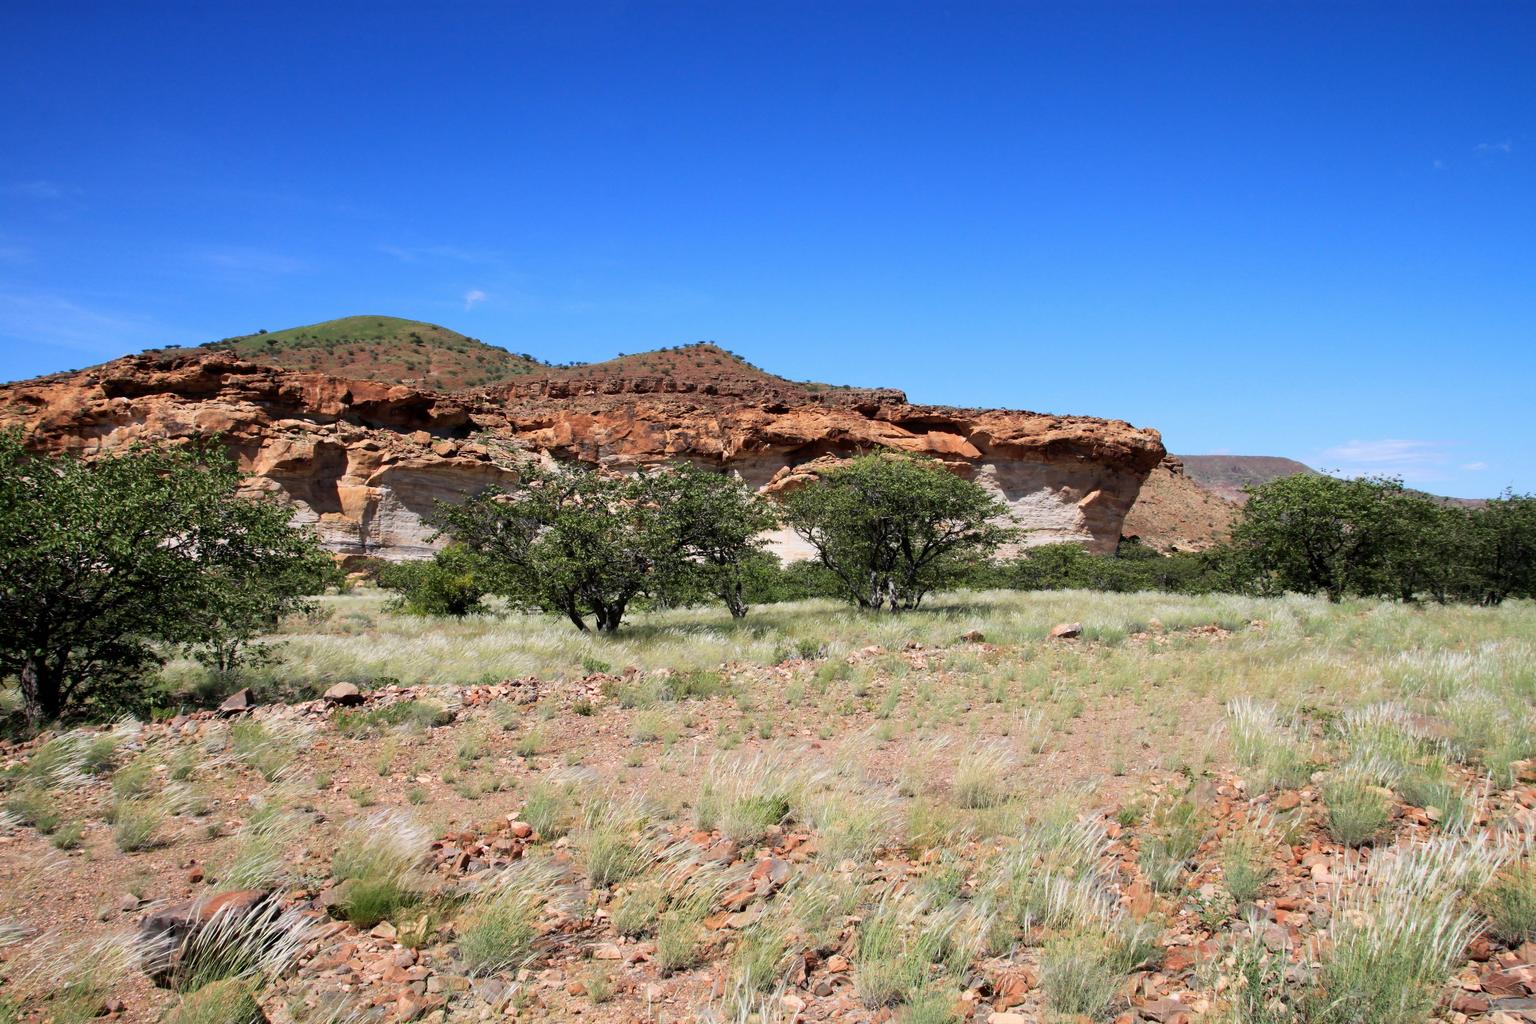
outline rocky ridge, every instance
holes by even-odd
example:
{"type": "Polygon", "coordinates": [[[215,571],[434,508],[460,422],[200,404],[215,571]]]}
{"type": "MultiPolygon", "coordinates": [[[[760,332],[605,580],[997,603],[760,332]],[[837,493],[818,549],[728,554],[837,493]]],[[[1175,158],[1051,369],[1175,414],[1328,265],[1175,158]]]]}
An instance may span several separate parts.
{"type": "MultiPolygon", "coordinates": [[[[831,388],[785,381],[737,361],[672,354],[644,373],[645,357],[592,368],[554,368],[487,387],[448,392],[261,365],[220,351],[151,353],[0,388],[0,429],[20,429],[37,449],[90,454],[140,443],[176,444],[216,433],[225,441],[254,492],[269,492],[293,503],[299,521],[312,524],[337,555],[401,559],[424,556],[433,546],[428,518],[436,501],[463,497],[488,484],[513,482],[518,462],[532,456],[625,470],[676,459],[733,472],[760,489],[809,463],[880,449],[932,456],[997,493],[1030,542],[1078,541],[1097,551],[1112,551],[1143,482],[1166,455],[1158,432],[1112,420],[1011,411],[913,405],[897,390],[831,388]],[[703,371],[676,373],[685,360],[703,371]]],[[[782,555],[801,555],[788,536],[774,538],[782,555]]],[[[710,345],[680,351],[718,353],[710,345]]]]}

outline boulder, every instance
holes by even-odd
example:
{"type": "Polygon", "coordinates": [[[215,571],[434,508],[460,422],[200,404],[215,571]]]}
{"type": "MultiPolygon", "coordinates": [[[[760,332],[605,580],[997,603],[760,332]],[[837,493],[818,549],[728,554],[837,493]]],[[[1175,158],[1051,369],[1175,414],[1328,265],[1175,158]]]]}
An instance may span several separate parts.
{"type": "Polygon", "coordinates": [[[364,703],[365,698],[360,690],[356,685],[346,682],[341,682],[333,685],[324,692],[324,699],[330,704],[342,706],[355,706],[364,703]]]}
{"type": "Polygon", "coordinates": [[[1051,629],[1049,635],[1053,639],[1074,639],[1081,636],[1083,628],[1080,622],[1058,624],[1051,629]]]}
{"type": "Polygon", "coordinates": [[[223,927],[275,917],[279,912],[272,891],[256,889],[231,891],[168,906],[148,914],[140,921],[137,942],[143,968],[157,985],[172,986],[181,970],[186,950],[211,927],[223,927]]]}
{"type": "Polygon", "coordinates": [[[224,716],[232,716],[249,711],[257,704],[253,692],[248,688],[243,688],[228,696],[220,705],[217,712],[224,716]]]}

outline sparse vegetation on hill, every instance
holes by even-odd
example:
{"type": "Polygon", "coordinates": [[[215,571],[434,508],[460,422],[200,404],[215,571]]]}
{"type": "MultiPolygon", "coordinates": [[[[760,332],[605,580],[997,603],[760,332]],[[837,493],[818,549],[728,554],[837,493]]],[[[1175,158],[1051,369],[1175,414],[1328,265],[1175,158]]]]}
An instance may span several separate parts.
{"type": "Polygon", "coordinates": [[[530,355],[512,353],[437,325],[387,316],[352,316],[307,326],[227,338],[206,344],[197,349],[170,349],[166,352],[226,351],[248,360],[294,370],[308,370],[359,379],[412,383],[436,390],[454,390],[502,382],[541,370],[543,365],[530,355]]]}

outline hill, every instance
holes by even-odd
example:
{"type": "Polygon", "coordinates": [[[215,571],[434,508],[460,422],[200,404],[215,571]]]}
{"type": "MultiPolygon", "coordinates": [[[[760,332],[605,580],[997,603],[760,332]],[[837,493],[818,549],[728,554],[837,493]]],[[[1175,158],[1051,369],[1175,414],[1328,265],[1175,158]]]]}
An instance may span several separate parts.
{"type": "Polygon", "coordinates": [[[443,392],[502,382],[546,368],[530,355],[519,355],[431,323],[386,316],[353,316],[300,327],[233,337],[191,348],[169,348],[161,351],[172,354],[212,351],[229,352],[247,360],[288,370],[318,372],[345,378],[409,384],[443,392]]]}
{"type": "Polygon", "coordinates": [[[1186,475],[1201,487],[1231,501],[1242,503],[1247,497],[1242,488],[1298,474],[1317,475],[1317,471],[1297,461],[1282,457],[1233,455],[1180,455],[1186,475]]]}
{"type": "Polygon", "coordinates": [[[589,380],[628,379],[659,377],[679,382],[706,383],[726,378],[780,384],[788,382],[755,366],[742,357],[711,342],[700,342],[631,354],[621,354],[613,359],[590,363],[575,363],[539,369],[539,375],[589,380]]]}

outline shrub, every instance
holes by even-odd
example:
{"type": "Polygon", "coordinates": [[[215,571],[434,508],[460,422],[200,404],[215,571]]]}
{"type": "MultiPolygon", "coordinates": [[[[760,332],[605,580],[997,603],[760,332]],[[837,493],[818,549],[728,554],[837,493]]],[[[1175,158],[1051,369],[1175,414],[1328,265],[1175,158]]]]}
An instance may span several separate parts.
{"type": "Polygon", "coordinates": [[[0,607],[0,675],[16,677],[29,724],[34,728],[53,719],[112,713],[141,701],[143,671],[161,663],[178,644],[216,649],[221,668],[232,667],[244,643],[331,579],[332,565],[312,534],[291,527],[292,510],[276,501],[239,498],[239,470],[216,442],[179,449],[138,449],[125,453],[99,452],[90,462],[71,456],[41,456],[27,452],[17,432],[0,433],[0,607]]]}
{"type": "Polygon", "coordinates": [[[484,571],[475,557],[461,546],[451,545],[428,559],[387,564],[379,569],[377,576],[379,586],[397,593],[396,606],[415,615],[462,617],[484,611],[483,600],[488,590],[482,579],[484,571]]]}

